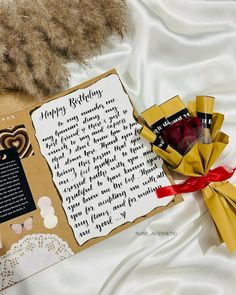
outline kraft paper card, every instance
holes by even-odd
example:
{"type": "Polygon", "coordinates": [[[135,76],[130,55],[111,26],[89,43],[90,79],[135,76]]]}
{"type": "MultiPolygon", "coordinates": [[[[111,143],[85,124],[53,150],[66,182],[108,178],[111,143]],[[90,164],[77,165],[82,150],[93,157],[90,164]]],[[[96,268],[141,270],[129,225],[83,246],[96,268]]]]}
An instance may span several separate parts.
{"type": "Polygon", "coordinates": [[[104,74],[25,110],[0,118],[0,269],[0,289],[6,288],[24,279],[33,274],[123,230],[182,201],[182,196],[172,196],[161,200],[156,197],[155,188],[168,185],[172,182],[168,172],[164,167],[162,160],[150,150],[149,142],[140,137],[139,132],[141,127],[137,121],[137,115],[116,71],[112,70],[104,74]]]}

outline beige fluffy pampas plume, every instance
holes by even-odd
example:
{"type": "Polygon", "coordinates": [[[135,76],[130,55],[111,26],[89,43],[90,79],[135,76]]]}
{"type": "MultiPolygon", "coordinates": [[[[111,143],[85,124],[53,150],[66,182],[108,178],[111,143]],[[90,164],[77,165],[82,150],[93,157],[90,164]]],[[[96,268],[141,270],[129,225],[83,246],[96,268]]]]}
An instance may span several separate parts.
{"type": "Polygon", "coordinates": [[[109,36],[114,33],[118,34],[122,37],[126,28],[125,23],[125,10],[126,8],[124,0],[0,0],[0,89],[11,89],[23,91],[33,96],[40,98],[56,93],[68,86],[68,74],[65,63],[71,60],[75,60],[81,63],[86,63],[88,59],[99,52],[109,36]]]}

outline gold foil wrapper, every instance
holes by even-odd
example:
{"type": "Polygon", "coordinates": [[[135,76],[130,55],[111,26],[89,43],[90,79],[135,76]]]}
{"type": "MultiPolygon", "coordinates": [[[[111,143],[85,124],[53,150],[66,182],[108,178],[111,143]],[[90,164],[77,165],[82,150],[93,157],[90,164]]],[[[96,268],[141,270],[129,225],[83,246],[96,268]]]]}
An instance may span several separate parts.
{"type": "Polygon", "coordinates": [[[183,156],[175,150],[170,146],[168,145],[166,149],[164,150],[163,150],[158,147],[154,145],[152,147],[153,152],[157,153],[161,158],[171,166],[174,167],[179,165],[179,163],[181,163],[183,156]]]}
{"type": "Polygon", "coordinates": [[[236,250],[236,213],[235,215],[236,209],[236,187],[232,184],[226,181],[224,182],[220,182],[212,183],[208,186],[202,190],[205,202],[214,221],[218,231],[220,235],[221,240],[225,243],[229,251],[232,253],[236,250]]]}
{"type": "MultiPolygon", "coordinates": [[[[145,136],[151,143],[153,152],[157,153],[170,167],[174,171],[188,177],[200,177],[206,175],[222,153],[228,143],[229,139],[228,135],[222,132],[221,129],[224,119],[224,115],[219,113],[213,113],[213,99],[211,102],[201,108],[192,102],[188,104],[189,113],[194,117],[199,109],[204,112],[208,112],[212,114],[212,120],[210,128],[208,128],[212,141],[211,143],[196,143],[185,155],[181,155],[168,145],[166,149],[164,150],[158,147],[153,144],[153,138],[149,136],[145,136]]],[[[202,191],[205,202],[213,219],[216,226],[219,237],[226,245],[229,251],[232,252],[236,250],[236,187],[232,184],[224,180],[223,182],[211,183],[206,187],[202,191]]],[[[174,115],[173,112],[174,110],[178,111],[176,107],[176,103],[184,109],[184,105],[179,103],[179,98],[176,97],[159,106],[160,108],[167,118],[174,115]],[[162,105],[168,105],[168,107],[162,110],[162,105]],[[172,100],[173,106],[171,103],[172,100]]],[[[146,117],[145,121],[149,121],[146,117]]]]}
{"type": "Polygon", "coordinates": [[[161,134],[157,134],[157,135],[153,132],[147,127],[144,124],[140,131],[140,135],[145,138],[152,144],[159,147],[160,149],[165,150],[166,150],[168,146],[164,141],[160,135],[161,134]]]}

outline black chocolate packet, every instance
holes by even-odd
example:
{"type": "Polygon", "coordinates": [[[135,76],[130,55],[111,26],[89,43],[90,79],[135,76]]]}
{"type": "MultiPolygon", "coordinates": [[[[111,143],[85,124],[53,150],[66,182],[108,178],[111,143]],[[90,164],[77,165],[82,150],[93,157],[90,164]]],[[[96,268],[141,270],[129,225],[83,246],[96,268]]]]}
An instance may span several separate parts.
{"type": "Polygon", "coordinates": [[[36,208],[32,194],[18,153],[16,148],[11,148],[0,151],[0,224],[9,220],[25,214],[34,210],[36,210],[36,208]]]}

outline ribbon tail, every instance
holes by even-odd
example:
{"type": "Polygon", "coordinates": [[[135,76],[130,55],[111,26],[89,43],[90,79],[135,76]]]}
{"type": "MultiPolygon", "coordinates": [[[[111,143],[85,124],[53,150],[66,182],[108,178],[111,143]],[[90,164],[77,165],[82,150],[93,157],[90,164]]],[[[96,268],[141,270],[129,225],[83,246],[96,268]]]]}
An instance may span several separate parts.
{"type": "Polygon", "coordinates": [[[191,178],[190,178],[184,182],[179,184],[170,185],[170,186],[161,187],[156,189],[156,193],[158,198],[161,198],[173,195],[185,193],[189,193],[194,192],[203,188],[208,184],[205,178],[203,177],[195,178],[197,177],[193,177],[191,178]]]}
{"type": "Polygon", "coordinates": [[[178,187],[175,187],[178,185],[171,185],[169,186],[161,187],[156,189],[156,194],[158,198],[163,198],[169,196],[178,194],[178,187]]]}

